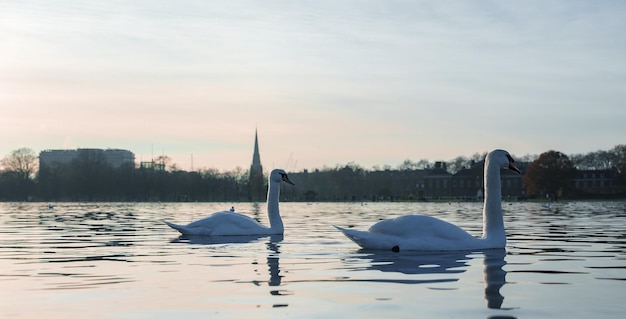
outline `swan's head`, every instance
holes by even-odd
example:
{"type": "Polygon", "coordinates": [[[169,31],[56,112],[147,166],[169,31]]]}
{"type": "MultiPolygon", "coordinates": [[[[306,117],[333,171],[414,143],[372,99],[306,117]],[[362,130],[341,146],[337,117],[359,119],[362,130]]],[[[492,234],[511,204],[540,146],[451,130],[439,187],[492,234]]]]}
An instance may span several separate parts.
{"type": "Polygon", "coordinates": [[[282,169],[275,169],[271,171],[270,176],[269,178],[271,182],[275,182],[279,183],[281,182],[285,182],[292,185],[296,185],[290,180],[289,179],[287,173],[282,169]]]}
{"type": "Polygon", "coordinates": [[[504,150],[494,150],[487,155],[487,161],[491,162],[496,161],[497,161],[498,165],[504,168],[506,168],[516,172],[521,175],[521,171],[514,165],[514,160],[508,152],[504,150]]]}

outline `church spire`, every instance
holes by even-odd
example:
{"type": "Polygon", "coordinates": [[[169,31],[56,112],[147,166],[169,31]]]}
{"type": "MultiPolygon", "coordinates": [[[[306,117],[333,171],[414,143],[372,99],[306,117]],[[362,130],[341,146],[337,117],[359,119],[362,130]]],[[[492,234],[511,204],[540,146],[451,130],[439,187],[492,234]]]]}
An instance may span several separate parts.
{"type": "Polygon", "coordinates": [[[261,163],[260,158],[258,143],[258,134],[256,129],[255,131],[255,135],[254,150],[251,168],[250,169],[250,173],[260,173],[262,176],[262,167],[261,163]]]}
{"type": "Polygon", "coordinates": [[[263,170],[261,163],[258,142],[258,134],[255,128],[255,135],[254,150],[252,162],[250,169],[249,182],[249,199],[253,201],[260,201],[264,198],[266,191],[264,183],[263,170]]]}

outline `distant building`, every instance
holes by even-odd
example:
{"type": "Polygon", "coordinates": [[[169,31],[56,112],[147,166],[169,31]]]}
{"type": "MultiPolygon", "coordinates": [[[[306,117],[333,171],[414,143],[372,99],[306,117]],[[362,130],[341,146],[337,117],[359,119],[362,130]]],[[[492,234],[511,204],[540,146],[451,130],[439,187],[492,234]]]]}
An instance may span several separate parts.
{"type": "Polygon", "coordinates": [[[450,188],[451,174],[447,170],[447,166],[445,162],[436,162],[434,167],[427,169],[424,178],[424,190],[423,195],[428,198],[435,198],[450,197],[450,188]]]}
{"type": "Polygon", "coordinates": [[[472,161],[472,163],[469,168],[464,168],[459,171],[452,177],[451,186],[452,186],[451,193],[452,197],[461,198],[479,198],[483,196],[484,189],[483,188],[484,161],[482,161],[477,164],[472,161]]]}
{"type": "Polygon", "coordinates": [[[135,154],[127,150],[115,149],[77,149],[75,150],[45,150],[40,152],[39,157],[39,162],[40,166],[47,166],[71,164],[76,160],[83,159],[94,161],[101,161],[114,168],[117,168],[125,164],[130,164],[134,166],[135,160],[135,154]]]}
{"type": "MultiPolygon", "coordinates": [[[[426,169],[423,184],[423,196],[427,198],[482,198],[484,195],[484,160],[477,163],[472,163],[471,167],[462,169],[453,175],[448,172],[445,162],[436,162],[434,167],[426,169]]],[[[523,174],[518,174],[509,170],[501,169],[502,197],[524,197],[525,193],[523,187],[523,174]]],[[[528,163],[516,163],[521,170],[525,171],[528,163]]]]}
{"type": "Polygon", "coordinates": [[[254,149],[252,161],[249,174],[249,199],[252,201],[260,201],[265,198],[266,190],[264,183],[263,169],[261,164],[258,141],[258,134],[255,129],[255,134],[254,149]]]}
{"type": "MultiPolygon", "coordinates": [[[[462,169],[452,176],[452,182],[451,196],[457,198],[481,198],[484,194],[484,160],[477,163],[472,163],[471,167],[462,169]]],[[[523,188],[523,179],[524,173],[520,174],[507,169],[501,169],[501,185],[502,196],[506,198],[512,197],[516,198],[525,196],[525,192],[523,188]]],[[[528,163],[516,162],[516,166],[525,173],[528,163]]]]}
{"type": "Polygon", "coordinates": [[[620,191],[620,188],[616,184],[618,173],[617,169],[601,169],[599,170],[578,170],[576,179],[574,179],[575,187],[578,190],[580,194],[594,195],[601,194],[612,194],[620,191]]]}
{"type": "Polygon", "coordinates": [[[141,170],[142,169],[149,170],[161,171],[165,171],[165,164],[163,163],[158,163],[154,161],[142,161],[139,166],[141,170]]]}

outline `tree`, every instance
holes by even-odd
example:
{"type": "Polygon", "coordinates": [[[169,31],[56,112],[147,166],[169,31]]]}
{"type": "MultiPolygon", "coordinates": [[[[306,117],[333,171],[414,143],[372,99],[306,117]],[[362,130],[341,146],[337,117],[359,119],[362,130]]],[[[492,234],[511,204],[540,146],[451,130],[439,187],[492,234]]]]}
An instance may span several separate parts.
{"type": "Polygon", "coordinates": [[[162,168],[168,171],[173,171],[177,170],[176,164],[172,164],[172,161],[170,157],[166,155],[161,155],[154,159],[153,158],[153,162],[157,165],[162,165],[162,168]]]}
{"type": "Polygon", "coordinates": [[[398,170],[404,171],[405,170],[414,170],[416,166],[416,163],[413,162],[409,159],[407,159],[402,162],[402,163],[398,165],[398,170]]]}
{"type": "Polygon", "coordinates": [[[522,163],[524,162],[529,163],[534,161],[537,160],[538,156],[534,154],[525,154],[527,155],[519,156],[514,156],[517,162],[521,162],[522,163]]]}
{"type": "Polygon", "coordinates": [[[464,169],[471,168],[474,163],[478,162],[482,161],[479,159],[478,161],[475,159],[479,158],[479,156],[477,152],[472,158],[468,158],[463,156],[459,156],[450,161],[447,162],[447,169],[450,173],[454,174],[464,169]]]}
{"type": "Polygon", "coordinates": [[[573,164],[567,156],[560,152],[551,150],[540,155],[538,159],[531,163],[528,168],[523,180],[524,186],[528,195],[549,195],[555,198],[562,196],[573,189],[573,182],[576,175],[577,171],[573,164]]]}
{"type": "Polygon", "coordinates": [[[614,163],[612,163],[612,153],[606,151],[601,150],[585,154],[579,154],[571,155],[570,158],[573,164],[577,169],[592,170],[603,170],[610,169],[614,167],[614,163]]]}
{"type": "Polygon", "coordinates": [[[37,157],[32,149],[26,148],[21,148],[14,151],[9,155],[0,160],[0,164],[2,168],[0,179],[0,189],[2,189],[3,197],[14,200],[28,200],[33,193],[35,186],[33,178],[37,168],[37,157]]]}
{"type": "Polygon", "coordinates": [[[21,148],[16,150],[15,150],[9,155],[3,158],[0,162],[4,171],[15,172],[25,180],[33,177],[37,169],[37,157],[32,149],[26,148],[21,148]]]}
{"type": "Polygon", "coordinates": [[[611,150],[609,152],[611,159],[612,165],[617,169],[618,173],[618,177],[619,183],[623,185],[626,184],[626,144],[621,144],[616,146],[611,150]]]}

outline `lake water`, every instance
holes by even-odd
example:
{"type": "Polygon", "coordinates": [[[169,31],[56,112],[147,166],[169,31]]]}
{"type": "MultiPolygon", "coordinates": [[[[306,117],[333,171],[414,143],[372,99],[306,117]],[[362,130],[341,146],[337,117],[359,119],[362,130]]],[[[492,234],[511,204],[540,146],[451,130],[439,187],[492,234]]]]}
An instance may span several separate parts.
{"type": "Polygon", "coordinates": [[[238,212],[249,214],[267,225],[265,204],[241,203],[55,203],[53,209],[42,203],[0,203],[0,318],[13,318],[325,318],[622,318],[626,310],[626,202],[562,202],[546,211],[540,203],[503,203],[508,237],[507,250],[444,253],[390,252],[364,252],[333,228],[334,224],[365,229],[379,219],[414,213],[429,214],[452,222],[475,234],[480,235],[482,203],[280,203],[286,230],[283,237],[238,238],[238,242],[217,242],[206,238],[182,239],[161,220],[185,223],[234,206],[238,212]]]}

